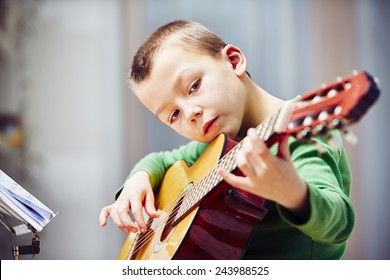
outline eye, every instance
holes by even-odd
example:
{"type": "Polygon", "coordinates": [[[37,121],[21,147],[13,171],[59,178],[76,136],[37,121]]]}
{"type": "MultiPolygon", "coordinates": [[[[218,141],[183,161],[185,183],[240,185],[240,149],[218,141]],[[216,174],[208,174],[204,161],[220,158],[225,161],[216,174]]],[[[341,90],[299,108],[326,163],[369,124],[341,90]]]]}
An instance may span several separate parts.
{"type": "Polygon", "coordinates": [[[178,117],[180,113],[180,110],[178,109],[176,109],[172,114],[169,119],[169,123],[172,124],[178,117]]]}
{"type": "Polygon", "coordinates": [[[195,80],[191,85],[189,93],[190,94],[195,91],[199,89],[201,82],[201,80],[199,79],[197,80],[195,80]]]}

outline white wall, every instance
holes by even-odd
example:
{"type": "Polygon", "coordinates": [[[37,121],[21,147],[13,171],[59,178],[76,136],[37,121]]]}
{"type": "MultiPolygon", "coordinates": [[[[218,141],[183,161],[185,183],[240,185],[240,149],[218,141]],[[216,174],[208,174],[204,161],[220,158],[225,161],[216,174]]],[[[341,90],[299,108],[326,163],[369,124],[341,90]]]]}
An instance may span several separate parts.
{"type": "Polygon", "coordinates": [[[27,131],[30,132],[27,144],[28,154],[27,169],[29,173],[29,190],[54,211],[59,213],[41,234],[41,252],[36,258],[43,259],[110,259],[115,258],[123,240],[119,232],[112,227],[100,229],[98,218],[101,207],[112,202],[115,190],[121,184],[125,174],[122,166],[123,154],[123,131],[122,102],[126,87],[125,74],[121,72],[122,54],[120,16],[120,1],[96,1],[60,0],[39,2],[37,13],[33,19],[31,33],[18,54],[24,56],[23,65],[19,68],[28,84],[24,96],[26,107],[23,112],[27,131]]]}

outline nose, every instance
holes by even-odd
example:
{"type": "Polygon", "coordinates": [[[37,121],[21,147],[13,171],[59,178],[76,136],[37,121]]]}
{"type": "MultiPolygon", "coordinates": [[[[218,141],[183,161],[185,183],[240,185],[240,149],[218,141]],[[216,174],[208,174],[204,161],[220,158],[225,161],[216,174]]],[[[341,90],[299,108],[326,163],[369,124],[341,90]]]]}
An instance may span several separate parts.
{"type": "Polygon", "coordinates": [[[187,117],[190,123],[196,123],[198,119],[201,115],[202,113],[202,109],[198,106],[191,106],[188,110],[187,115],[188,113],[188,117],[187,117]]]}
{"type": "Polygon", "coordinates": [[[192,118],[191,121],[193,123],[195,123],[197,120],[200,114],[201,113],[195,113],[192,118]]]}

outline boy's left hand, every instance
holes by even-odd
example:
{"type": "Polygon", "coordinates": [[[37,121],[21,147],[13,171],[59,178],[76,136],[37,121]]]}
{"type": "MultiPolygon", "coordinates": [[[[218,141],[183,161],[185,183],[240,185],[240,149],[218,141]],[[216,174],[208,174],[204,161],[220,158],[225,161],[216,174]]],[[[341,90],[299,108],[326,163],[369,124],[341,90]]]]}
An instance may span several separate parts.
{"type": "Polygon", "coordinates": [[[237,166],[243,174],[243,176],[238,176],[221,169],[218,171],[222,178],[229,184],[233,186],[275,202],[281,205],[300,217],[304,218],[307,214],[308,204],[308,191],[305,182],[300,178],[291,161],[291,157],[288,144],[288,137],[284,137],[279,144],[278,151],[276,156],[271,153],[265,143],[258,136],[254,128],[248,130],[247,136],[243,141],[242,149],[237,154],[236,162],[237,166]]]}

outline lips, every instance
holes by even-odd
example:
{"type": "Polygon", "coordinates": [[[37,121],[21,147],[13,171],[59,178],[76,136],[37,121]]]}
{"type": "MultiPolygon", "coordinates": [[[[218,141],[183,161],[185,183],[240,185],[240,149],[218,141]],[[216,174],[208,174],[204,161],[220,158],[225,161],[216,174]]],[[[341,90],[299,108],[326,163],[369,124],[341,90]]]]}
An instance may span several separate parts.
{"type": "Polygon", "coordinates": [[[204,134],[206,134],[212,129],[218,118],[218,117],[215,118],[205,123],[202,128],[204,134]]]}

